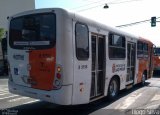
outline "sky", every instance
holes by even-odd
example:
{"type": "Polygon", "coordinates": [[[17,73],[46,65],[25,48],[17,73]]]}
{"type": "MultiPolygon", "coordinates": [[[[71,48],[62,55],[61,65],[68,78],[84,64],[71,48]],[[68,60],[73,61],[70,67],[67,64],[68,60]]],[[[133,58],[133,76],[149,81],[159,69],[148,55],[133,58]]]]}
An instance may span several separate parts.
{"type": "MultiPolygon", "coordinates": [[[[158,0],[35,0],[36,9],[43,8],[55,8],[53,7],[63,8],[69,11],[74,12],[82,16],[110,26],[116,26],[128,24],[132,23],[146,20],[150,20],[152,16],[160,17],[160,1],[158,0]],[[105,4],[108,4],[109,8],[105,9],[103,8],[105,4]]],[[[157,46],[160,46],[160,22],[156,23],[156,27],[151,27],[151,25],[150,21],[146,21],[146,22],[136,24],[131,26],[119,27],[118,28],[124,31],[132,34],[137,35],[150,40],[157,46]]],[[[156,20],[160,21],[160,18],[156,20]]]]}

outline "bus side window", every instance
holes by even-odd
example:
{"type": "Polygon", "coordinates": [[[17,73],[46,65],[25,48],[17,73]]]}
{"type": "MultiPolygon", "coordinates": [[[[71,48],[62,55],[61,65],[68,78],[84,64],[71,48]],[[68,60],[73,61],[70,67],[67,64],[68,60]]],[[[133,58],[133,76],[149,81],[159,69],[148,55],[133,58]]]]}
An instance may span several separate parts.
{"type": "Polygon", "coordinates": [[[125,43],[125,38],[126,37],[115,34],[110,33],[109,36],[109,58],[112,59],[124,59],[126,57],[126,53],[124,52],[126,52],[125,43]]]}
{"type": "Polygon", "coordinates": [[[137,43],[137,58],[143,58],[143,43],[139,41],[137,43]]]}
{"type": "Polygon", "coordinates": [[[144,45],[143,50],[144,58],[148,58],[148,44],[146,43],[142,44],[144,45]]]}
{"type": "Polygon", "coordinates": [[[148,58],[148,44],[146,43],[144,43],[140,41],[138,41],[137,46],[137,58],[148,58]]]}
{"type": "Polygon", "coordinates": [[[160,48],[158,47],[157,49],[155,46],[154,51],[154,55],[156,56],[160,56],[160,48]]]}
{"type": "Polygon", "coordinates": [[[89,57],[89,34],[88,27],[84,24],[77,22],[75,26],[76,26],[75,29],[76,46],[76,56],[78,60],[87,60],[89,57]]]}

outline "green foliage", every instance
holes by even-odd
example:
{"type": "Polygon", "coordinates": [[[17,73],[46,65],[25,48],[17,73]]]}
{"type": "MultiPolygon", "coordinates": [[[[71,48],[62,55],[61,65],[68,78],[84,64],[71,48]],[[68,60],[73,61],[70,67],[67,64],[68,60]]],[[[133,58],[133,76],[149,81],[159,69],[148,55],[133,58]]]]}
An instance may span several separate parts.
{"type": "Polygon", "coordinates": [[[0,42],[4,36],[5,32],[5,29],[1,28],[0,29],[0,42]]]}

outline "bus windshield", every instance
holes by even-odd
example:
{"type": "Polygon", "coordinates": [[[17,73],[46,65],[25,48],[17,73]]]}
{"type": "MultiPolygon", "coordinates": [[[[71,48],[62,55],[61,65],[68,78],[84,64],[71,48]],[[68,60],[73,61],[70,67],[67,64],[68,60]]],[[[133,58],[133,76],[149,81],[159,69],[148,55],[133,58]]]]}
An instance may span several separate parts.
{"type": "Polygon", "coordinates": [[[160,48],[154,48],[154,55],[156,56],[160,56],[160,48]]]}
{"type": "Polygon", "coordinates": [[[36,49],[43,49],[50,48],[55,46],[56,38],[56,15],[53,13],[40,13],[42,14],[27,15],[16,18],[11,19],[10,25],[9,40],[10,47],[17,49],[31,49],[29,48],[36,49]]]}

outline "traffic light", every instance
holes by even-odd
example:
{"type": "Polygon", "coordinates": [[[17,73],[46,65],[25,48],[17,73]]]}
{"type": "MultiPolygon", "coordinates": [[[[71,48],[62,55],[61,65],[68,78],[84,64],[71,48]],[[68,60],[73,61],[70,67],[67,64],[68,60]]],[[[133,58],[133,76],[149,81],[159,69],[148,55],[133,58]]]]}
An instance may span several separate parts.
{"type": "Polygon", "coordinates": [[[156,17],[151,17],[151,27],[155,27],[156,25],[156,17]]]}

